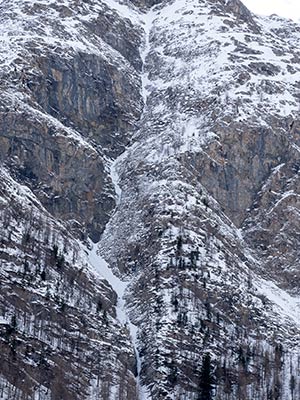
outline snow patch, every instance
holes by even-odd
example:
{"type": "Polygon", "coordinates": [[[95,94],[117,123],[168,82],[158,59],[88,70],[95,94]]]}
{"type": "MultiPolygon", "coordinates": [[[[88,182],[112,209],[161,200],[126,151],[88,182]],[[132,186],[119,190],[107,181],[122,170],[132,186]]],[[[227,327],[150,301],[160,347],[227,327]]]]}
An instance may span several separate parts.
{"type": "Polygon", "coordinates": [[[285,291],[281,289],[272,282],[263,279],[259,279],[254,284],[257,289],[258,293],[259,293],[267,297],[267,298],[273,305],[275,311],[285,319],[294,324],[300,329],[300,298],[292,296],[285,291]]]}

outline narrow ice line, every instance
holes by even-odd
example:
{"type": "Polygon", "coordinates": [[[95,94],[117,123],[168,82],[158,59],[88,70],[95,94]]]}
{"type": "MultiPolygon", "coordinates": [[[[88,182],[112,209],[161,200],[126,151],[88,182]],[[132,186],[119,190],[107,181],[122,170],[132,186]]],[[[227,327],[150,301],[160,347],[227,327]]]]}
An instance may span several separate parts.
{"type": "Polygon", "coordinates": [[[151,81],[149,80],[147,71],[146,73],[145,70],[146,58],[150,51],[151,47],[150,42],[150,36],[151,30],[153,26],[154,21],[157,15],[157,12],[156,12],[151,9],[148,13],[144,15],[143,22],[143,26],[145,33],[145,40],[140,54],[143,63],[141,81],[142,79],[142,95],[144,100],[144,104],[146,104],[147,98],[149,94],[149,92],[147,89],[151,81]]]}
{"type": "Polygon", "coordinates": [[[89,262],[99,274],[102,277],[107,280],[110,285],[117,295],[116,314],[118,320],[122,325],[126,325],[128,327],[130,335],[136,358],[137,378],[136,377],[138,392],[138,400],[148,400],[148,396],[146,388],[142,386],[140,381],[141,365],[141,359],[139,355],[138,348],[138,343],[137,334],[138,328],[130,320],[126,310],[126,306],[124,296],[127,289],[131,281],[123,281],[114,274],[108,264],[98,252],[97,249],[97,244],[94,244],[90,241],[91,250],[89,252],[89,262]]]}
{"type": "Polygon", "coordinates": [[[116,198],[116,204],[117,206],[120,202],[121,196],[122,191],[120,186],[119,185],[119,176],[117,172],[116,166],[116,162],[119,161],[120,157],[122,157],[123,153],[122,155],[112,162],[110,166],[110,176],[115,190],[116,198]]]}
{"type": "MultiPolygon", "coordinates": [[[[116,316],[120,323],[128,327],[135,354],[137,374],[136,380],[139,400],[150,400],[150,396],[146,387],[142,385],[140,378],[142,362],[138,350],[138,341],[137,337],[138,327],[131,322],[126,309],[125,294],[127,289],[131,282],[132,281],[123,281],[114,274],[108,264],[98,252],[98,245],[90,243],[91,249],[89,253],[89,259],[90,263],[101,276],[106,279],[117,295],[116,316]]],[[[157,13],[152,10],[142,16],[145,35],[144,45],[140,53],[143,64],[141,79],[142,81],[142,94],[144,101],[145,105],[149,94],[147,87],[150,83],[148,76],[144,69],[146,58],[150,51],[150,33],[153,26],[153,22],[157,15],[157,13]]],[[[120,180],[118,172],[118,163],[126,156],[126,151],[111,163],[109,167],[111,180],[115,190],[116,198],[116,206],[118,206],[121,200],[122,190],[119,184],[120,180]]]]}
{"type": "Polygon", "coordinates": [[[124,324],[127,322],[128,318],[124,309],[125,304],[124,303],[124,295],[127,287],[129,283],[128,281],[121,281],[118,277],[114,275],[112,271],[109,267],[107,262],[97,253],[97,245],[93,244],[90,241],[90,245],[93,247],[89,253],[89,260],[91,264],[100,275],[107,280],[110,285],[116,293],[118,297],[118,300],[116,308],[117,318],[120,322],[120,323],[124,324]]]}

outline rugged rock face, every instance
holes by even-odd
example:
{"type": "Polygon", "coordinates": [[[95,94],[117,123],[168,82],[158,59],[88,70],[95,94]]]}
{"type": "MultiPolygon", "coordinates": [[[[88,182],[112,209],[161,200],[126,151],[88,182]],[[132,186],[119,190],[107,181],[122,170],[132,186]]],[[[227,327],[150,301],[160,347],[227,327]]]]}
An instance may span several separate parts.
{"type": "Polygon", "coordinates": [[[299,25],[276,17],[257,18],[238,0],[226,1],[194,0],[117,2],[113,1],[67,1],[63,4],[33,1],[14,1],[0,11],[2,42],[0,46],[1,94],[0,100],[1,220],[1,286],[0,321],[1,367],[0,394],[7,399],[208,399],[296,399],[299,395],[299,228],[299,25]]]}
{"type": "MultiPolygon", "coordinates": [[[[94,241],[98,240],[114,206],[113,191],[108,171],[109,161],[121,153],[130,139],[130,133],[141,112],[141,101],[139,91],[139,77],[137,73],[142,68],[138,49],[141,41],[140,28],[135,28],[127,21],[120,18],[119,14],[105,6],[101,7],[92,2],[81,9],[76,2],[70,2],[67,7],[52,3],[49,7],[39,2],[27,4],[12,3],[8,10],[2,11],[2,19],[4,34],[10,35],[12,18],[20,36],[12,36],[8,44],[8,65],[4,65],[2,71],[1,159],[9,167],[13,164],[13,169],[23,180],[27,178],[27,182],[50,212],[56,217],[66,220],[74,219],[82,225],[82,230],[87,231],[94,241]],[[41,21],[39,31],[36,30],[35,20],[41,21]]],[[[7,56],[3,54],[3,63],[7,56]]]]}
{"type": "Polygon", "coordinates": [[[268,280],[275,276],[277,280],[283,288],[288,289],[296,296],[299,292],[299,246],[298,248],[299,237],[299,159],[297,147],[294,147],[294,154],[291,154],[290,158],[273,170],[258,195],[253,207],[252,215],[251,219],[246,219],[244,224],[246,233],[246,237],[249,243],[256,248],[261,257],[264,261],[265,268],[263,272],[268,280]]]}

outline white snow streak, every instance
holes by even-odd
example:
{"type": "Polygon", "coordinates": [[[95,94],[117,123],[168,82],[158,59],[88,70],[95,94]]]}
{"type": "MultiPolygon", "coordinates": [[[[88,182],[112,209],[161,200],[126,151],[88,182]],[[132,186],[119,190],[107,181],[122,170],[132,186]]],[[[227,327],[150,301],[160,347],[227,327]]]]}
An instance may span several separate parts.
{"type": "Polygon", "coordinates": [[[153,23],[158,13],[152,10],[151,10],[146,14],[144,16],[143,21],[143,25],[145,33],[145,35],[143,47],[141,51],[141,58],[143,62],[142,77],[142,93],[144,101],[144,104],[146,104],[147,98],[149,93],[148,86],[149,88],[151,82],[148,77],[148,73],[145,70],[146,58],[149,53],[151,48],[150,43],[150,38],[151,30],[153,26],[153,23]]]}
{"type": "Polygon", "coordinates": [[[117,295],[116,314],[117,318],[121,324],[126,326],[129,330],[131,338],[135,353],[137,365],[137,386],[138,390],[139,400],[146,400],[149,398],[145,387],[143,387],[140,381],[141,364],[141,360],[139,356],[138,348],[138,342],[137,333],[138,329],[136,325],[131,322],[127,313],[125,299],[125,294],[127,289],[131,282],[132,281],[123,281],[114,274],[108,264],[104,259],[99,253],[97,249],[97,245],[93,245],[90,241],[92,248],[89,253],[89,262],[99,274],[102,277],[107,280],[107,281],[117,295]]]}

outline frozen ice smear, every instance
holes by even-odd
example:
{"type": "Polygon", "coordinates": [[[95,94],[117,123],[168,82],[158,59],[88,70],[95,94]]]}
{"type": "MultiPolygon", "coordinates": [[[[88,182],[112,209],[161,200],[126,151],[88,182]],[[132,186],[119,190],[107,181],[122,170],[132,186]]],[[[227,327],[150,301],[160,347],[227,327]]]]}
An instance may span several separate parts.
{"type": "Polygon", "coordinates": [[[118,301],[116,309],[117,315],[118,320],[123,324],[128,323],[128,316],[126,315],[125,306],[124,295],[129,282],[125,282],[118,278],[112,271],[103,257],[101,257],[97,251],[97,246],[90,243],[93,247],[89,254],[89,258],[90,262],[97,272],[104,278],[105,278],[116,293],[118,297],[118,301]]]}
{"type": "Polygon", "coordinates": [[[126,304],[124,296],[125,296],[126,290],[130,284],[130,281],[123,281],[114,274],[108,264],[100,254],[96,244],[89,243],[92,248],[89,253],[89,259],[90,263],[95,269],[99,274],[102,277],[107,280],[107,281],[117,295],[116,314],[117,318],[121,324],[126,325],[129,330],[130,334],[136,357],[137,367],[137,383],[139,394],[139,400],[147,400],[148,398],[147,389],[140,383],[141,361],[138,349],[138,340],[137,336],[138,328],[131,322],[126,309],[126,304]]]}

